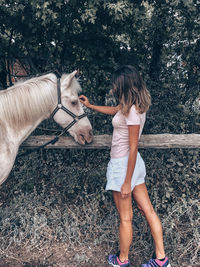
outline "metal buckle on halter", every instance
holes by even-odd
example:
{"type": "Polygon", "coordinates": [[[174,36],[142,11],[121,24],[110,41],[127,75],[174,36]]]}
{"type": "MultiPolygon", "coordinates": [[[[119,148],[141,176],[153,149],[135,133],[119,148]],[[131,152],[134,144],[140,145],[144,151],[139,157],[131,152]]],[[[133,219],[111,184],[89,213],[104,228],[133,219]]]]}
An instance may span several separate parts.
{"type": "Polygon", "coordinates": [[[75,116],[77,117],[74,117],[74,121],[78,122],[79,121],[79,117],[75,116]]]}
{"type": "Polygon", "coordinates": [[[56,106],[60,109],[62,108],[62,104],[60,103],[56,106]]]}

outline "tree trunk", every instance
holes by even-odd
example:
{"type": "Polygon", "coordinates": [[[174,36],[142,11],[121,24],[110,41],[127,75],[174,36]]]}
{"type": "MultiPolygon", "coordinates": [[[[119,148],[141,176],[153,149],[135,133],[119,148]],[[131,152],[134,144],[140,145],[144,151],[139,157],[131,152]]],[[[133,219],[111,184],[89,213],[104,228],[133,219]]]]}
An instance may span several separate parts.
{"type": "Polygon", "coordinates": [[[164,5],[162,5],[159,0],[157,4],[155,7],[152,17],[152,21],[155,28],[154,27],[153,38],[152,53],[151,60],[149,70],[149,75],[152,81],[157,81],[159,78],[161,67],[161,58],[163,45],[166,40],[167,34],[166,28],[167,10],[167,6],[163,4],[164,5]]]}

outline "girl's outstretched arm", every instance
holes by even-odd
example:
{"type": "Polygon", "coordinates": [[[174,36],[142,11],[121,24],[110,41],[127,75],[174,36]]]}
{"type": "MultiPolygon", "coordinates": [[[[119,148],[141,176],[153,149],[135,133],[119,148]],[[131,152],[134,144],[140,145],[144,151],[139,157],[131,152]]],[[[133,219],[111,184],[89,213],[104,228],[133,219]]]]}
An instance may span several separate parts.
{"type": "Polygon", "coordinates": [[[99,106],[90,104],[90,103],[87,97],[83,95],[82,94],[79,98],[81,103],[87,107],[96,111],[99,112],[109,115],[114,115],[119,111],[120,107],[121,106],[114,106],[116,107],[110,106],[99,106]]]}

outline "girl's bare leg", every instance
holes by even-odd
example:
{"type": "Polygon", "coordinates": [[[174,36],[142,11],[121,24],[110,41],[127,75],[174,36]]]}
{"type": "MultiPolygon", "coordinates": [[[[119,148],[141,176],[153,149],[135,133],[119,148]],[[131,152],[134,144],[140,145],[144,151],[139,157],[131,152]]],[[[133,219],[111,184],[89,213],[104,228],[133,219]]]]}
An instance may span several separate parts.
{"type": "Polygon", "coordinates": [[[136,186],[133,191],[133,195],[134,199],[136,202],[138,207],[144,215],[145,216],[150,227],[151,231],[154,241],[156,253],[156,258],[161,259],[165,257],[165,254],[163,242],[163,235],[162,226],[159,218],[153,208],[147,191],[146,185],[143,182],[143,184],[136,186]]]}
{"type": "Polygon", "coordinates": [[[126,198],[121,198],[121,193],[119,192],[113,191],[113,195],[116,206],[120,216],[119,239],[120,237],[120,254],[119,258],[121,262],[122,262],[128,259],[129,250],[132,240],[132,219],[133,215],[132,208],[132,198],[131,194],[126,198]]]}

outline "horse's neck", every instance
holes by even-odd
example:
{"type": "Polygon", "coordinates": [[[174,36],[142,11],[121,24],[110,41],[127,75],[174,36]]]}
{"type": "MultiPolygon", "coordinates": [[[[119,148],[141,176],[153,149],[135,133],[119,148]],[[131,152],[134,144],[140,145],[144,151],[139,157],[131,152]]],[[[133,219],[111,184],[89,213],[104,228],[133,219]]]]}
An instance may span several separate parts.
{"type": "MultiPolygon", "coordinates": [[[[55,83],[50,82],[48,88],[47,86],[45,91],[41,91],[41,101],[35,93],[28,95],[30,94],[26,94],[21,105],[16,106],[16,118],[15,115],[15,108],[14,106],[15,102],[10,103],[11,108],[10,110],[10,116],[4,119],[4,125],[7,130],[7,135],[13,140],[17,143],[20,144],[28,137],[43,120],[48,118],[50,115],[57,102],[57,92],[55,87],[55,83]],[[30,103],[31,98],[34,100],[30,103]],[[25,97],[27,97],[27,103],[25,98],[25,97]],[[20,109],[22,106],[22,112],[20,109]],[[39,99],[39,102],[36,101],[39,99]],[[20,112],[22,113],[20,116],[20,112]]],[[[43,82],[45,87],[47,82],[48,84],[48,79],[40,82],[43,82]]],[[[42,88],[43,83],[40,87],[42,88]]],[[[34,89],[37,90],[37,87],[34,89]]]]}
{"type": "Polygon", "coordinates": [[[12,140],[13,144],[14,142],[16,146],[17,146],[21,145],[26,138],[34,131],[37,127],[45,118],[42,118],[41,116],[41,118],[34,122],[33,124],[24,126],[23,128],[16,130],[11,128],[7,128],[7,133],[8,139],[12,140]]]}
{"type": "Polygon", "coordinates": [[[25,126],[33,123],[43,117],[47,118],[50,112],[53,105],[56,104],[56,90],[55,77],[50,74],[46,76],[43,76],[37,80],[36,78],[30,79],[30,81],[25,82],[21,84],[17,84],[12,88],[8,89],[0,95],[0,113],[3,119],[9,123],[11,127],[18,129],[25,126]]]}

